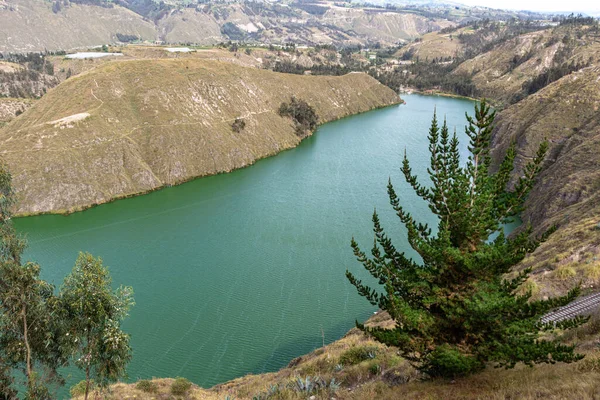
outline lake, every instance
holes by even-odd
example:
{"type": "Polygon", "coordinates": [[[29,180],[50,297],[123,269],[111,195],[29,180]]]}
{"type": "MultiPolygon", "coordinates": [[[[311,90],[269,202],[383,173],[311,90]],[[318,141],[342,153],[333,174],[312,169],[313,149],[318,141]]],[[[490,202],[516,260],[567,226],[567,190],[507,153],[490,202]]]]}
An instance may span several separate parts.
{"type": "MultiPolygon", "coordinates": [[[[363,321],[376,311],[345,279],[346,268],[364,279],[368,274],[354,258],[349,244],[352,236],[368,251],[373,241],[371,218],[375,206],[397,247],[409,250],[405,233],[387,200],[386,185],[390,176],[405,207],[422,221],[436,223],[429,210],[404,182],[399,166],[406,150],[415,172],[424,178],[429,161],[427,134],[434,108],[459,134],[463,155],[467,146],[464,133],[465,111],[472,113],[474,103],[468,100],[412,94],[403,96],[407,104],[368,112],[323,125],[296,148],[231,173],[208,177],[134,198],[120,200],[68,216],[45,215],[14,220],[17,229],[28,236],[30,246],[24,258],[41,263],[43,278],[59,286],[64,276],[69,273],[80,250],[102,257],[110,269],[115,287],[122,284],[134,287],[136,304],[123,327],[130,334],[134,355],[128,369],[129,381],[154,377],[185,377],[205,388],[242,375],[280,369],[294,358],[343,336],[357,320],[363,321]]],[[[69,387],[83,378],[76,370],[68,370],[73,374],[59,396],[66,397],[69,387]]]]}

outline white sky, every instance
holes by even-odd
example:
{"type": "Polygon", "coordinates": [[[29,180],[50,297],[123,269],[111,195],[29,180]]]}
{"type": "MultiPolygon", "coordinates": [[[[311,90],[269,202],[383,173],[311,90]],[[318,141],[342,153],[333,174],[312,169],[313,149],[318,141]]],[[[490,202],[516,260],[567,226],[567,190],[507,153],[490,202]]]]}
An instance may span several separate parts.
{"type": "Polygon", "coordinates": [[[460,3],[467,5],[477,5],[501,9],[523,10],[540,11],[552,12],[565,11],[581,11],[595,13],[600,13],[600,0],[569,0],[567,1],[549,0],[466,0],[456,0],[460,3]]]}

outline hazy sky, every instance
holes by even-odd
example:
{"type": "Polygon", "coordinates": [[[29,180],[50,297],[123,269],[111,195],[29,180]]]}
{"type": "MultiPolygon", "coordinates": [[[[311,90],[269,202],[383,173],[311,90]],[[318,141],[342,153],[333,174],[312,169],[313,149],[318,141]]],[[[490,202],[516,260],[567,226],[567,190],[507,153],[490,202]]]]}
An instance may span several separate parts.
{"type": "Polygon", "coordinates": [[[458,0],[458,2],[468,5],[478,5],[502,9],[526,10],[539,11],[547,11],[551,12],[556,11],[584,11],[597,13],[600,12],[600,0],[564,0],[560,1],[554,0],[476,0],[458,0]]]}

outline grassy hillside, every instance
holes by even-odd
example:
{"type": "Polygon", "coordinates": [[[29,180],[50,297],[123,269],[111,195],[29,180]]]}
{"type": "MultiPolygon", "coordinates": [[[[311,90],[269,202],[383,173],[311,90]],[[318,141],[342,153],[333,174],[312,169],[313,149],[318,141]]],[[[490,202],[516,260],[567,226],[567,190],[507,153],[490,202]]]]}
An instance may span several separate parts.
{"type": "Polygon", "coordinates": [[[448,21],[440,19],[436,20],[431,20],[420,15],[391,12],[384,12],[377,10],[350,9],[338,7],[333,7],[325,13],[322,19],[324,22],[341,28],[347,31],[352,31],[359,35],[369,36],[374,41],[393,42],[401,39],[405,39],[415,38],[423,34],[433,30],[437,30],[454,25],[448,21]]]}
{"type": "Polygon", "coordinates": [[[596,27],[576,26],[560,26],[560,27],[523,34],[494,46],[492,49],[464,62],[453,71],[457,74],[466,74],[471,76],[481,95],[495,100],[500,104],[508,104],[525,97],[529,94],[523,91],[523,86],[550,69],[573,64],[585,64],[596,65],[600,60],[600,44],[596,27]]]}
{"type": "Polygon", "coordinates": [[[73,211],[120,197],[129,196],[186,181],[196,177],[225,172],[252,164],[256,160],[295,146],[300,142],[291,120],[277,115],[278,107],[293,95],[314,107],[322,123],[353,114],[396,103],[400,100],[391,90],[365,74],[354,74],[338,77],[288,75],[216,61],[193,59],[167,59],[163,60],[136,60],[107,63],[67,80],[47,94],[32,107],[0,131],[0,149],[12,173],[19,204],[17,214],[73,211]],[[235,133],[231,124],[239,118],[245,122],[245,128],[235,133]]]}
{"type": "Polygon", "coordinates": [[[57,13],[52,12],[52,3],[39,0],[12,0],[8,2],[0,1],[0,52],[21,52],[68,49],[85,46],[96,46],[116,41],[115,33],[135,35],[147,40],[155,40],[155,31],[154,24],[143,20],[140,16],[127,9],[117,6],[110,8],[73,4],[57,13]]]}
{"type": "Polygon", "coordinates": [[[586,286],[597,287],[600,282],[600,156],[600,78],[600,66],[592,66],[562,78],[500,113],[495,134],[495,158],[502,155],[511,141],[517,142],[519,156],[517,161],[520,168],[532,156],[542,140],[547,139],[550,143],[550,149],[546,164],[527,202],[523,220],[532,224],[538,233],[552,225],[558,225],[558,231],[530,257],[524,262],[522,266],[534,266],[538,273],[534,276],[542,295],[564,291],[580,281],[586,286]]]}
{"type": "Polygon", "coordinates": [[[424,35],[417,41],[400,49],[396,52],[395,56],[411,60],[430,61],[437,58],[446,59],[452,59],[461,53],[462,44],[457,37],[458,32],[448,33],[431,32],[424,35]]]}
{"type": "MultiPolygon", "coordinates": [[[[351,330],[344,338],[291,361],[288,367],[273,373],[246,376],[206,389],[193,385],[183,396],[174,398],[215,400],[232,399],[324,399],[390,399],[515,399],[594,399],[600,389],[600,354],[595,343],[595,336],[600,330],[600,316],[595,316],[590,324],[562,337],[566,343],[579,343],[579,350],[587,355],[585,360],[574,364],[541,365],[532,368],[521,365],[512,370],[490,368],[480,374],[451,381],[443,380],[427,380],[396,354],[396,350],[373,341],[356,329],[351,330]],[[303,389],[307,380],[311,382],[318,382],[322,385],[312,390],[303,389]]],[[[167,378],[128,384],[121,383],[112,386],[108,399],[173,399],[172,390],[175,379],[167,378]]],[[[387,314],[381,313],[370,319],[368,325],[388,326],[392,323],[387,314]]]]}

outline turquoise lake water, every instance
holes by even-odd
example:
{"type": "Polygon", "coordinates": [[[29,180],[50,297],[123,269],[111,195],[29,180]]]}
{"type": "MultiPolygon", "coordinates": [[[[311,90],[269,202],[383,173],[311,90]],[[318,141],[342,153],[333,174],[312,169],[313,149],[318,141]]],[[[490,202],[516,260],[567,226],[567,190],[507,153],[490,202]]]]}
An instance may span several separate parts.
{"type": "MultiPolygon", "coordinates": [[[[429,161],[427,134],[434,108],[460,135],[463,154],[467,144],[464,138],[465,112],[473,113],[473,101],[431,96],[405,95],[406,104],[368,112],[324,125],[298,147],[232,173],[205,178],[130,199],[121,200],[68,216],[41,216],[16,219],[16,228],[27,235],[30,244],[25,258],[41,263],[43,278],[59,286],[64,276],[70,272],[79,251],[86,251],[101,257],[110,269],[115,287],[122,284],[134,287],[136,304],[123,327],[130,335],[134,354],[128,369],[129,381],[154,377],[185,377],[205,388],[245,374],[277,370],[294,358],[323,345],[342,337],[354,324],[367,318],[376,310],[345,280],[346,268],[362,278],[368,275],[353,257],[349,242],[353,236],[368,251],[373,239],[371,216],[375,207],[398,248],[408,249],[404,231],[389,205],[385,187],[390,176],[406,208],[425,222],[435,222],[430,212],[405,183],[399,169],[405,149],[415,172],[424,178],[429,161]]],[[[68,387],[82,379],[77,370],[69,370],[68,387]]],[[[67,397],[67,388],[60,391],[61,398],[67,397]]]]}

